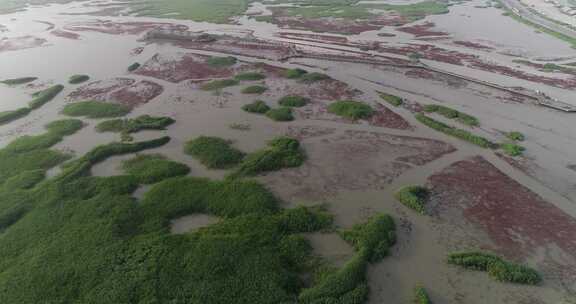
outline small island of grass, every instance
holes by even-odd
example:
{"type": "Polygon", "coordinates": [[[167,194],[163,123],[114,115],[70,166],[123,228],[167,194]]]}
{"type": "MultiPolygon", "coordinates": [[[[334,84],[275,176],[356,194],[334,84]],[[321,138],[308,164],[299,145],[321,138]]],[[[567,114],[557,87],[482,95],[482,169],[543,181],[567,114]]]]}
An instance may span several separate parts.
{"type": "Polygon", "coordinates": [[[249,104],[244,105],[241,110],[243,110],[250,113],[264,114],[268,112],[270,108],[264,101],[260,100],[257,100],[249,104]]]}
{"type": "Polygon", "coordinates": [[[201,89],[204,90],[209,91],[213,91],[221,89],[228,87],[234,86],[239,84],[239,81],[235,79],[222,79],[218,80],[214,80],[206,83],[201,86],[201,89]]]}
{"type": "Polygon", "coordinates": [[[125,105],[113,103],[99,101],[93,100],[84,101],[67,104],[61,112],[66,115],[75,117],[80,116],[84,116],[88,118],[103,118],[116,117],[123,116],[129,113],[131,109],[125,105]]]}
{"type": "Polygon", "coordinates": [[[148,184],[152,184],[171,177],[182,176],[187,175],[190,171],[189,167],[180,163],[166,159],[162,154],[141,154],[122,162],[122,169],[128,174],[135,177],[139,183],[148,184]]]}
{"type": "Polygon", "coordinates": [[[368,105],[361,102],[350,100],[342,100],[334,102],[328,106],[328,112],[350,119],[354,120],[363,119],[368,119],[375,113],[371,106],[368,105]]]}
{"type": "Polygon", "coordinates": [[[291,108],[287,107],[279,107],[281,108],[270,109],[270,110],[266,112],[266,116],[275,121],[283,122],[287,121],[291,121],[294,120],[293,112],[291,108]]]}
{"type": "Polygon", "coordinates": [[[200,161],[202,164],[211,169],[224,169],[232,167],[241,162],[245,154],[239,150],[231,146],[231,142],[222,138],[206,136],[201,136],[186,143],[184,150],[187,154],[200,161]]]}
{"type": "Polygon", "coordinates": [[[69,83],[72,84],[79,84],[84,82],[90,79],[91,78],[87,75],[81,75],[77,74],[79,75],[72,75],[69,79],[69,83]]]}
{"type": "Polygon", "coordinates": [[[242,89],[241,93],[246,94],[261,94],[267,91],[267,87],[259,85],[252,85],[254,86],[249,86],[242,89]]]}
{"type": "Polygon", "coordinates": [[[395,194],[395,198],[400,202],[406,206],[416,211],[421,214],[426,214],[425,205],[428,195],[428,191],[425,187],[419,186],[405,186],[397,191],[395,194]]]}
{"type": "Polygon", "coordinates": [[[295,95],[289,95],[282,97],[277,103],[284,107],[301,107],[306,105],[309,101],[309,99],[301,96],[295,95]]]}

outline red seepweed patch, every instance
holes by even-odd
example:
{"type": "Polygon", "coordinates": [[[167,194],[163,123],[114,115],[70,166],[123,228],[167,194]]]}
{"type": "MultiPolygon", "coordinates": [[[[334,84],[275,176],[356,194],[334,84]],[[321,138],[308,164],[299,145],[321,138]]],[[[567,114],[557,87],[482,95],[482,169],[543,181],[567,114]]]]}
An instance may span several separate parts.
{"type": "Polygon", "coordinates": [[[425,22],[427,23],[398,28],[396,30],[411,34],[417,37],[438,36],[448,36],[449,34],[444,32],[438,31],[432,31],[431,29],[435,27],[435,24],[431,22],[425,22]]]}
{"type": "Polygon", "coordinates": [[[412,129],[412,126],[400,115],[391,110],[387,107],[379,104],[376,108],[376,112],[371,118],[369,122],[371,125],[388,128],[399,129],[403,130],[412,129]]]}

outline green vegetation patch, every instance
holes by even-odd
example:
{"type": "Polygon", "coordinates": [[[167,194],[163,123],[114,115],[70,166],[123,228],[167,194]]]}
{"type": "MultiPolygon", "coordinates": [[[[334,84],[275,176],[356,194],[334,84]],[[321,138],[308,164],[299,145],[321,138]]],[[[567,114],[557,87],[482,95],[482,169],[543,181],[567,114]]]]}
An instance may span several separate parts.
{"type": "Polygon", "coordinates": [[[268,146],[263,149],[247,155],[238,167],[229,177],[233,177],[254,176],[264,172],[275,171],[285,168],[297,167],[302,165],[306,158],[298,140],[287,137],[277,137],[268,142],[268,146]]]}
{"type": "Polygon", "coordinates": [[[8,85],[16,85],[25,84],[31,82],[32,82],[38,79],[38,77],[22,77],[20,78],[8,79],[1,81],[0,82],[1,83],[8,85]]]}
{"type": "Polygon", "coordinates": [[[83,75],[77,74],[79,75],[72,75],[69,79],[69,83],[72,84],[77,84],[82,83],[90,79],[91,78],[87,75],[83,75]]]}
{"type": "Polygon", "coordinates": [[[250,86],[243,88],[241,92],[244,94],[261,94],[267,91],[267,87],[259,85],[252,85],[254,86],[250,86]]]}
{"type": "Polygon", "coordinates": [[[342,100],[334,102],[328,106],[328,112],[350,119],[354,120],[363,119],[368,119],[375,113],[371,106],[361,102],[350,100],[342,100]]]}
{"type": "Polygon", "coordinates": [[[127,70],[130,72],[132,72],[138,69],[141,65],[140,63],[136,62],[128,66],[127,70]]]}
{"type": "Polygon", "coordinates": [[[466,125],[471,126],[479,126],[480,124],[477,118],[467,114],[445,106],[439,105],[425,105],[423,109],[425,112],[432,113],[437,113],[445,117],[450,119],[454,119],[466,125]]]}
{"type": "Polygon", "coordinates": [[[426,212],[425,207],[429,192],[425,187],[419,186],[405,186],[396,191],[395,196],[396,199],[406,206],[416,211],[421,214],[425,214],[426,212]]]}
{"type": "Polygon", "coordinates": [[[93,100],[88,101],[84,101],[67,104],[62,111],[63,114],[70,116],[84,116],[90,118],[104,118],[124,116],[132,110],[130,108],[124,105],[93,100]]]}
{"type": "Polygon", "coordinates": [[[421,113],[419,113],[415,116],[418,121],[431,128],[451,136],[464,140],[481,147],[486,148],[494,148],[496,145],[487,139],[481,136],[475,135],[468,131],[449,126],[443,123],[433,119],[421,113]]]}
{"type": "Polygon", "coordinates": [[[29,102],[29,106],[31,110],[37,109],[38,108],[55,98],[64,88],[64,86],[62,85],[55,85],[43,90],[35,93],[34,92],[32,101],[29,102]]]}
{"type": "Polygon", "coordinates": [[[402,105],[403,103],[403,99],[400,97],[393,95],[381,92],[378,92],[379,96],[385,101],[390,104],[397,107],[402,105]]]}
{"type": "Polygon", "coordinates": [[[284,71],[284,77],[291,79],[297,79],[308,73],[306,70],[305,70],[297,68],[293,69],[288,69],[284,71]]]}
{"type": "Polygon", "coordinates": [[[395,228],[393,220],[389,215],[381,214],[370,218],[367,223],[355,225],[351,231],[344,231],[340,234],[355,247],[357,253],[341,268],[336,271],[322,275],[320,281],[315,283],[312,287],[303,290],[300,294],[298,302],[303,304],[322,303],[339,303],[346,304],[363,303],[367,300],[369,292],[368,286],[366,280],[366,272],[369,262],[379,262],[389,251],[389,247],[393,245],[395,241],[395,228]]]}
{"type": "Polygon", "coordinates": [[[508,132],[506,135],[506,137],[512,140],[517,141],[523,141],[525,140],[525,136],[521,132],[515,131],[511,131],[513,132],[508,132]]]}
{"type": "Polygon", "coordinates": [[[479,252],[463,252],[461,253],[453,253],[448,256],[447,262],[450,264],[458,265],[468,269],[488,272],[489,275],[498,281],[524,284],[535,285],[541,282],[541,278],[537,271],[526,266],[510,262],[491,254],[479,252]]]}
{"type": "Polygon", "coordinates": [[[175,0],[147,0],[132,3],[131,6],[133,9],[132,13],[138,16],[167,18],[176,19],[193,20],[199,22],[224,23],[229,23],[232,17],[243,15],[248,7],[249,1],[245,0],[197,0],[193,1],[175,0]]]}
{"type": "Polygon", "coordinates": [[[327,75],[322,73],[314,72],[312,73],[305,73],[298,78],[299,83],[300,82],[310,84],[319,81],[330,79],[331,78],[327,75]]]}
{"type": "Polygon", "coordinates": [[[300,107],[304,106],[309,103],[309,99],[301,96],[295,95],[289,95],[282,97],[277,103],[284,107],[300,107]]]}
{"type": "Polygon", "coordinates": [[[232,167],[240,163],[246,154],[232,147],[230,141],[217,137],[201,136],[186,143],[185,152],[201,162],[205,166],[212,169],[224,169],[232,167]]]}
{"type": "Polygon", "coordinates": [[[117,119],[102,121],[96,125],[96,130],[99,132],[116,132],[133,133],[137,132],[141,130],[164,130],[168,126],[175,122],[175,120],[169,117],[157,117],[146,115],[142,115],[135,118],[127,119],[117,119]]]}
{"type": "Polygon", "coordinates": [[[270,108],[264,101],[260,100],[257,100],[249,104],[244,105],[241,110],[243,110],[250,113],[254,113],[263,114],[267,113],[270,109],[270,108]]]}
{"type": "Polygon", "coordinates": [[[218,80],[214,80],[206,83],[201,86],[201,90],[212,91],[222,89],[228,87],[234,86],[239,84],[239,81],[235,79],[222,79],[218,80]]]}
{"type": "Polygon", "coordinates": [[[500,146],[504,152],[508,155],[513,156],[518,156],[522,155],[525,150],[525,148],[521,146],[514,143],[502,143],[500,146]]]}
{"type": "Polygon", "coordinates": [[[422,285],[419,284],[414,287],[413,293],[414,300],[413,298],[413,303],[416,304],[432,304],[432,302],[426,290],[422,285]]]}
{"type": "Polygon", "coordinates": [[[416,3],[403,5],[380,4],[376,5],[366,5],[375,8],[379,8],[394,11],[398,13],[402,16],[410,18],[414,20],[420,19],[428,15],[434,15],[445,14],[449,13],[448,4],[449,3],[437,1],[425,1],[416,3]]]}
{"type": "Polygon", "coordinates": [[[150,184],[158,182],[171,177],[182,176],[187,175],[190,171],[189,167],[183,164],[166,159],[162,154],[141,154],[122,162],[122,169],[128,174],[137,178],[138,182],[144,184],[150,184]]]}
{"type": "Polygon", "coordinates": [[[263,74],[258,72],[245,72],[243,73],[238,74],[233,77],[237,80],[242,81],[251,81],[262,80],[266,78],[267,77],[263,74]]]}
{"type": "Polygon", "coordinates": [[[281,108],[270,109],[270,110],[266,112],[266,116],[275,121],[290,121],[294,120],[293,112],[291,108],[287,107],[279,107],[281,108]]]}
{"type": "Polygon", "coordinates": [[[31,112],[31,109],[27,107],[23,107],[16,110],[12,110],[0,112],[0,125],[6,124],[13,121],[23,117],[27,115],[31,112]]]}
{"type": "MultiPolygon", "coordinates": [[[[238,62],[237,58],[230,56],[226,56],[228,57],[211,57],[206,60],[207,64],[213,67],[229,67],[234,65],[238,62]]],[[[240,80],[242,79],[237,79],[240,80]]]]}

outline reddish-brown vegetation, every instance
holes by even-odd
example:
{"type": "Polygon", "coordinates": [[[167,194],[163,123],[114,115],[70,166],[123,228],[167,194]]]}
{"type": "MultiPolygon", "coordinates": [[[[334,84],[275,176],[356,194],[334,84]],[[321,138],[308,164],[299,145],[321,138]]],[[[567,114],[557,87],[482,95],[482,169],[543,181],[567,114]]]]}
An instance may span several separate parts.
{"type": "Polygon", "coordinates": [[[80,35],[77,33],[56,29],[56,30],[51,31],[50,34],[51,34],[58,37],[65,38],[73,40],[78,40],[80,39],[80,35]]]}
{"type": "Polygon", "coordinates": [[[478,43],[467,41],[453,41],[454,44],[470,48],[481,50],[493,50],[493,48],[489,46],[483,45],[478,43]]]}
{"type": "Polygon", "coordinates": [[[103,81],[95,81],[79,87],[68,95],[69,99],[73,101],[82,100],[96,100],[118,102],[133,107],[147,102],[161,94],[163,90],[162,86],[153,82],[144,80],[136,82],[135,80],[124,78],[115,78],[103,81]]]}
{"type": "Polygon", "coordinates": [[[0,52],[11,51],[37,47],[44,45],[48,41],[45,39],[32,36],[22,36],[20,37],[4,38],[0,39],[0,52]]]}
{"type": "Polygon", "coordinates": [[[156,54],[133,73],[156,78],[172,82],[178,82],[189,79],[197,79],[220,78],[233,76],[234,72],[231,68],[221,67],[212,67],[205,62],[210,57],[208,56],[193,54],[162,55],[156,54]]]}
{"type": "Polygon", "coordinates": [[[159,95],[163,92],[163,87],[156,83],[144,80],[143,80],[115,91],[110,94],[108,99],[131,107],[146,103],[159,95]]]}
{"type": "Polygon", "coordinates": [[[68,98],[74,101],[81,100],[93,99],[98,100],[107,100],[108,94],[123,87],[127,87],[135,83],[135,80],[130,79],[126,78],[113,78],[111,79],[91,82],[81,86],[69,94],[68,98]]]}
{"type": "Polygon", "coordinates": [[[429,181],[432,187],[434,200],[440,213],[458,210],[470,222],[485,232],[496,246],[496,250],[511,257],[522,258],[528,257],[542,249],[552,246],[559,248],[576,259],[576,220],[551,203],[545,201],[538,195],[506,175],[480,156],[457,162],[430,177],[429,181]]]}
{"type": "Polygon", "coordinates": [[[412,128],[410,124],[400,115],[391,110],[385,106],[381,105],[377,105],[375,110],[376,110],[375,114],[371,118],[369,122],[372,125],[376,126],[396,129],[400,129],[404,130],[412,128]]]}
{"type": "Polygon", "coordinates": [[[431,22],[426,22],[422,24],[421,24],[404,27],[397,28],[396,30],[411,34],[417,37],[438,36],[446,36],[449,34],[444,32],[430,30],[435,27],[435,24],[431,22]]]}

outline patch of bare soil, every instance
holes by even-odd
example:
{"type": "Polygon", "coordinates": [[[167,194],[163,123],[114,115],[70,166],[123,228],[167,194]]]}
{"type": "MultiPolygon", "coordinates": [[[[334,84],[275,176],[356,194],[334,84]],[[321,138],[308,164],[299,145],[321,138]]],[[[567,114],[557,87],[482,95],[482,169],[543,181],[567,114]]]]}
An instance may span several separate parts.
{"type": "Polygon", "coordinates": [[[397,177],[404,172],[413,168],[427,163],[456,150],[450,145],[439,141],[423,138],[402,136],[380,133],[348,130],[340,134],[304,140],[304,145],[308,158],[304,165],[298,168],[280,171],[264,177],[269,185],[284,197],[294,199],[319,200],[342,191],[356,190],[383,189],[397,177]]]}
{"type": "Polygon", "coordinates": [[[117,102],[133,107],[147,102],[159,95],[163,92],[163,87],[156,83],[150,81],[144,80],[136,82],[135,80],[126,78],[114,78],[107,80],[95,81],[79,87],[68,95],[68,99],[72,101],[85,100],[95,100],[117,102]]]}
{"type": "Polygon", "coordinates": [[[552,204],[544,200],[538,195],[506,175],[480,156],[476,156],[453,164],[429,178],[436,210],[439,217],[455,212],[489,236],[494,246],[493,250],[517,260],[522,260],[536,256],[541,260],[538,268],[548,276],[558,279],[570,285],[576,281],[576,233],[576,220],[552,204]]]}
{"type": "Polygon", "coordinates": [[[36,37],[27,35],[29,36],[14,37],[10,38],[0,38],[0,52],[12,51],[25,49],[39,47],[44,45],[48,41],[45,39],[36,37]]]}
{"type": "Polygon", "coordinates": [[[329,128],[317,126],[305,126],[301,127],[297,126],[289,126],[286,131],[284,135],[301,140],[317,137],[327,136],[335,133],[337,129],[333,128],[329,128]]]}
{"type": "Polygon", "coordinates": [[[177,25],[169,23],[149,22],[115,22],[108,20],[97,20],[95,21],[81,22],[69,24],[63,27],[65,30],[75,32],[89,31],[102,33],[116,35],[126,34],[133,35],[138,35],[154,29],[161,28],[172,30],[186,30],[189,28],[184,25],[177,25]]]}
{"type": "Polygon", "coordinates": [[[411,34],[418,38],[422,37],[437,36],[448,36],[449,34],[445,32],[431,30],[435,27],[435,24],[431,22],[424,22],[426,23],[416,25],[408,26],[404,27],[396,28],[397,31],[399,31],[411,34]]]}
{"type": "Polygon", "coordinates": [[[135,71],[132,73],[140,75],[152,77],[176,83],[188,79],[199,79],[220,78],[229,77],[234,74],[233,69],[226,67],[212,67],[205,62],[210,57],[208,56],[193,54],[186,54],[164,55],[156,54],[135,71]]]}

